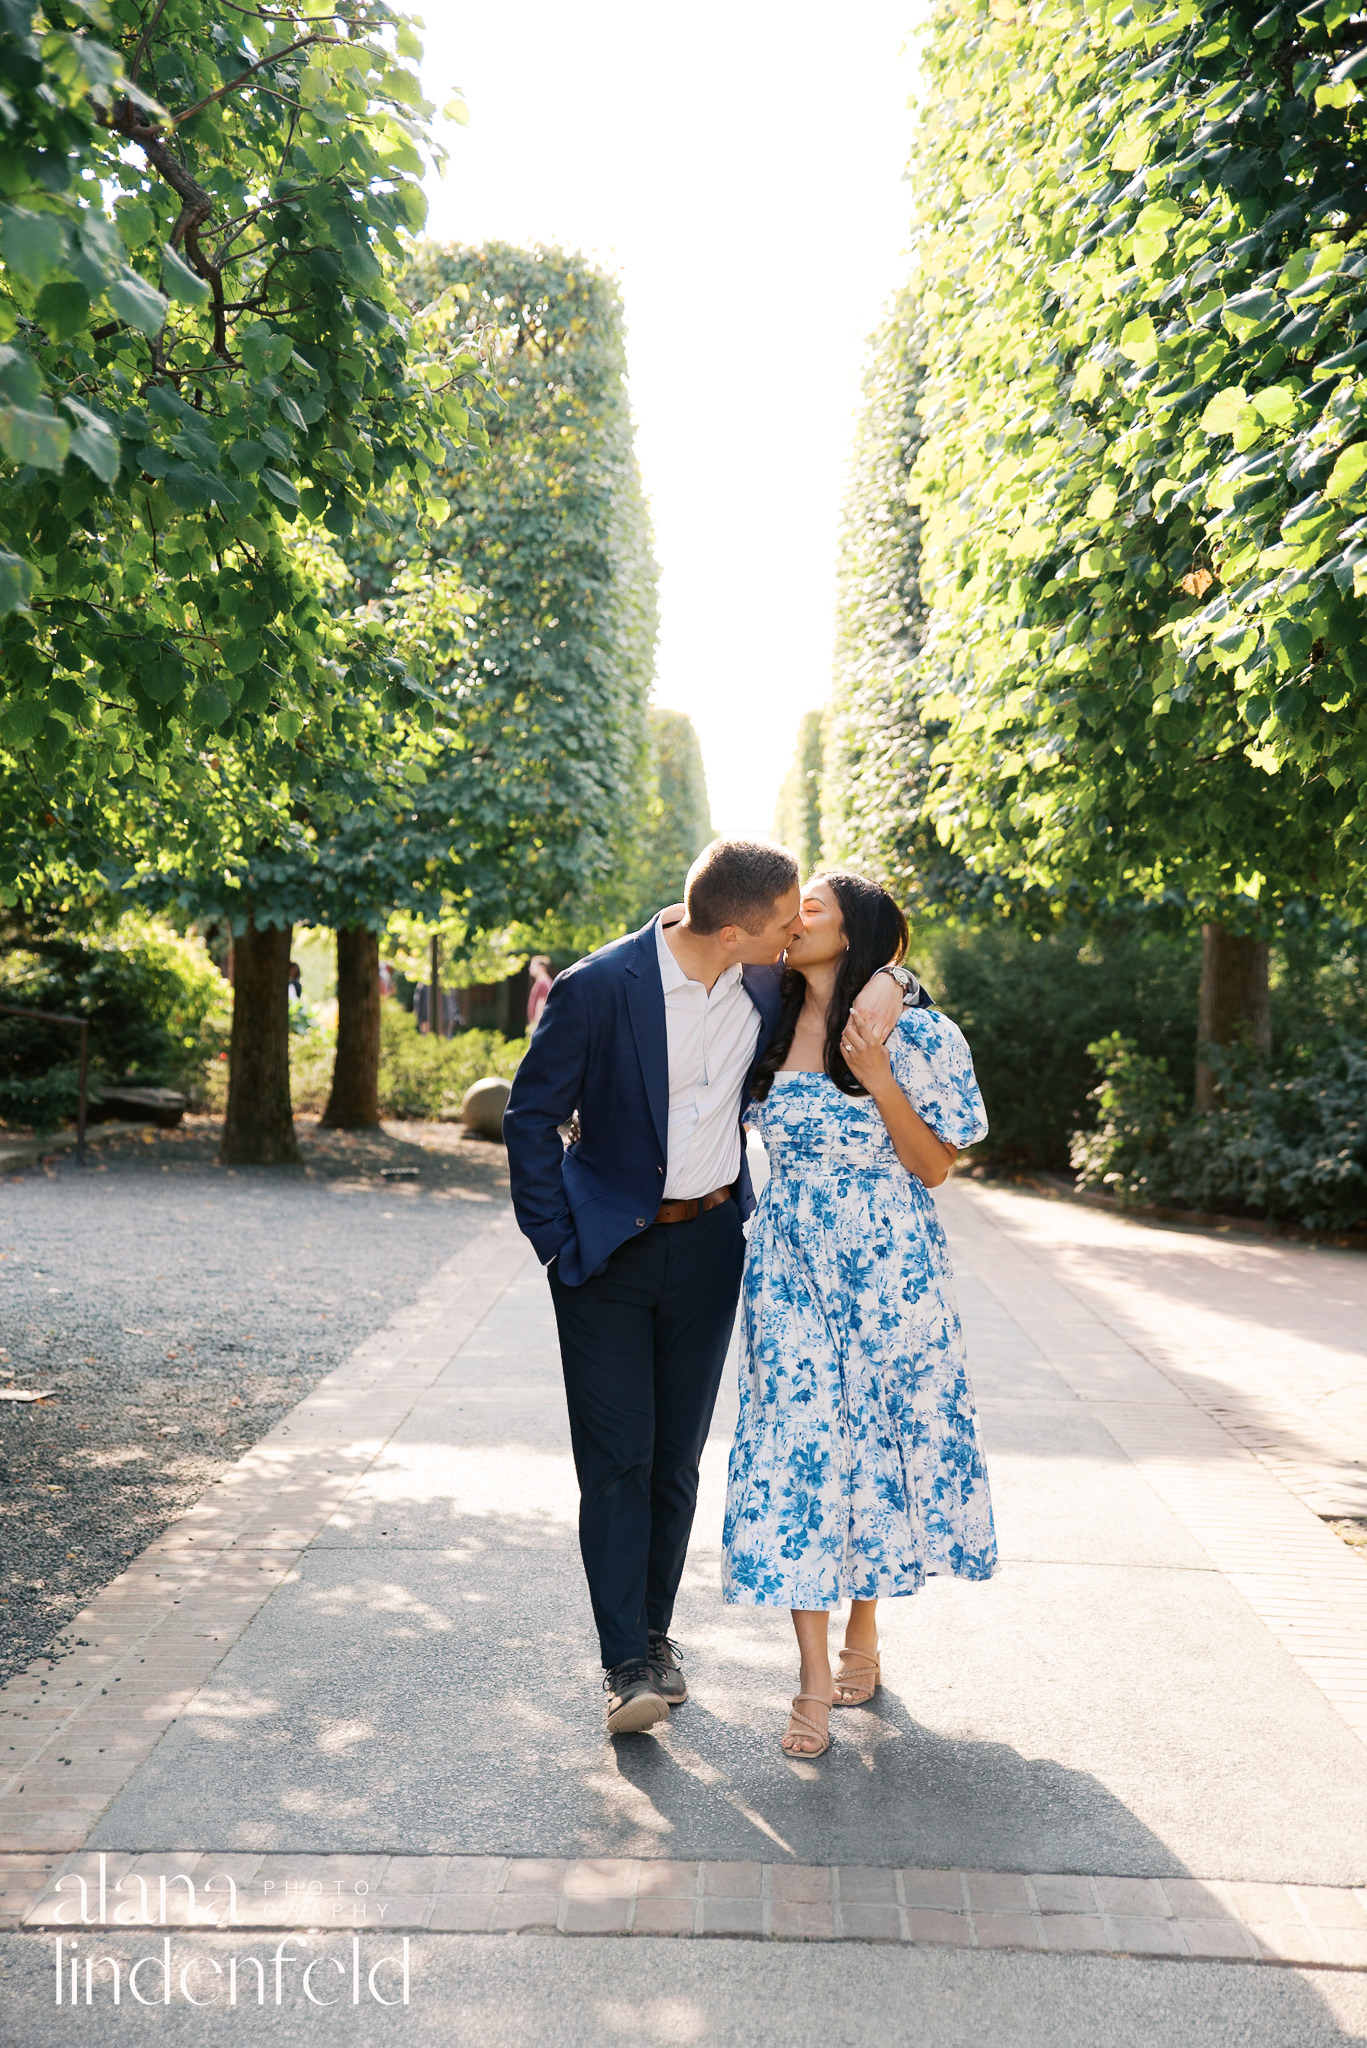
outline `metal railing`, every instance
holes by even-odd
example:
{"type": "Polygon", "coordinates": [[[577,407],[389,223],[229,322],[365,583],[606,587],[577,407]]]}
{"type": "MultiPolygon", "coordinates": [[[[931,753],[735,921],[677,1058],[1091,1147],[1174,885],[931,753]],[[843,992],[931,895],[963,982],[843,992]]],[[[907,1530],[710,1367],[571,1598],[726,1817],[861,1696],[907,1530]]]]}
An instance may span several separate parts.
{"type": "Polygon", "coordinates": [[[81,1018],[0,1003],[0,1014],[23,1016],[76,1028],[80,1034],[77,1134],[75,1158],[77,1164],[85,1164],[85,1139],[87,1115],[87,1089],[89,1020],[81,1018]]]}

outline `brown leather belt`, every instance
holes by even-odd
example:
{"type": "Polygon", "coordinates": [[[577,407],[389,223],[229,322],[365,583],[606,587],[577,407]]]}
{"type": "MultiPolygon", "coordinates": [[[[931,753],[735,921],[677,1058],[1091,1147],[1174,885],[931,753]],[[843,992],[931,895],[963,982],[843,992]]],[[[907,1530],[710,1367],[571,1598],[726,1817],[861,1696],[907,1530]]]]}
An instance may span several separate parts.
{"type": "Polygon", "coordinates": [[[701,1213],[715,1209],[732,1197],[733,1189],[726,1185],[699,1198],[667,1200],[659,1207],[654,1219],[655,1223],[670,1224],[693,1220],[701,1213]]]}

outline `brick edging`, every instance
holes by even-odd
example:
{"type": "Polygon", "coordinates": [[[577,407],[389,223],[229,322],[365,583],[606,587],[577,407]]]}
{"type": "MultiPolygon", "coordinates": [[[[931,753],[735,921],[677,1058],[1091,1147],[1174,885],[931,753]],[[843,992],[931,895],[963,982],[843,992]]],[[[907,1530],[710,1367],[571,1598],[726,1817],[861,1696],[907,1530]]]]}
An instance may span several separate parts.
{"type": "MultiPolygon", "coordinates": [[[[132,1932],[149,1925],[222,1932],[279,1930],[715,1937],[862,1942],[1286,1964],[1367,1971],[1367,1889],[1195,1879],[754,1862],[383,1855],[327,1856],[217,1852],[142,1853],[81,1851],[28,1878],[34,1890],[3,1893],[12,1927],[37,1934],[95,1926],[132,1932]]],[[[21,1877],[14,1857],[0,1857],[0,1883],[21,1877]]]]}

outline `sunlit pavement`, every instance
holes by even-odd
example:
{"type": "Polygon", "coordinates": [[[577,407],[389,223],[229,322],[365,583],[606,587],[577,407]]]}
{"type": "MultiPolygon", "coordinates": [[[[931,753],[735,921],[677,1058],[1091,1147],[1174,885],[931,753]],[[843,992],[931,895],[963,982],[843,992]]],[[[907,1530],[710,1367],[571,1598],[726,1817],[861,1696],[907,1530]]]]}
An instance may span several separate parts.
{"type": "Polygon", "coordinates": [[[1323,1519],[1362,1513],[1367,1262],[1349,1255],[1148,1228],[1025,1195],[958,1184],[945,1197],[995,1497],[1004,1568],[988,1586],[941,1582],[884,1612],[884,1689],[869,1709],[838,1716],[836,1748],[816,1764],[784,1760],[776,1745],[795,1671],[787,1616],[720,1607],[717,1552],[732,1394],[717,1417],[677,1626],[693,1696],[662,1733],[608,1745],[574,1533],[575,1498],[545,1282],[505,1217],[439,1275],[79,1618],[72,1654],[5,1693],[5,1873],[7,2044],[86,2038],[272,2038],[321,2023],[335,2041],[828,2043],[1324,2043],[1367,2039],[1367,1568],[1323,1519]]]}

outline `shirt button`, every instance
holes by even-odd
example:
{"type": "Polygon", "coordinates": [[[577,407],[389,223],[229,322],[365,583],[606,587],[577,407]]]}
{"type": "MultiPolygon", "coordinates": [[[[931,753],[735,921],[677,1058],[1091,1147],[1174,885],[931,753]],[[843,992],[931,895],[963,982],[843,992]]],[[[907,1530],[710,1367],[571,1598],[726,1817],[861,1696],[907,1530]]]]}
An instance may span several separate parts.
{"type": "Polygon", "coordinates": [[[635,1220],[636,1226],[638,1228],[646,1227],[646,1218],[638,1216],[635,1220]]]}

